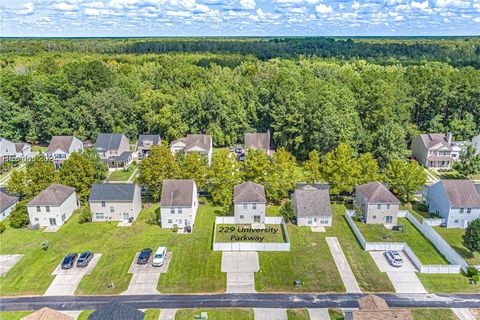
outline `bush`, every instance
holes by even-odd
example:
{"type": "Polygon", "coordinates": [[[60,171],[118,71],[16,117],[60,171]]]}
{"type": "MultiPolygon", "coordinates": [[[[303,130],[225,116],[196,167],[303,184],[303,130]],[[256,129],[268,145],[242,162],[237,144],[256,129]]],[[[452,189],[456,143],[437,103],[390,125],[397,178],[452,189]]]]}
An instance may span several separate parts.
{"type": "Polygon", "coordinates": [[[0,222],[0,234],[4,232],[6,229],[6,227],[4,223],[2,222],[0,222]]]}
{"type": "Polygon", "coordinates": [[[475,267],[471,266],[467,268],[467,276],[471,278],[472,278],[477,275],[479,275],[479,272],[475,267]]]}
{"type": "Polygon", "coordinates": [[[282,206],[280,210],[280,214],[282,215],[286,222],[293,220],[294,214],[291,202],[289,201],[282,206]]]}
{"type": "Polygon", "coordinates": [[[11,212],[10,217],[10,226],[13,228],[21,228],[25,227],[29,225],[29,218],[28,213],[24,200],[24,202],[20,203],[18,203],[14,210],[11,212]]]}
{"type": "Polygon", "coordinates": [[[159,210],[155,210],[155,211],[149,213],[147,217],[146,222],[149,225],[158,225],[159,223],[159,210]]]}
{"type": "Polygon", "coordinates": [[[76,211],[80,214],[78,222],[81,224],[86,223],[87,223],[92,221],[92,217],[90,208],[87,204],[87,206],[81,207],[76,211]]]}

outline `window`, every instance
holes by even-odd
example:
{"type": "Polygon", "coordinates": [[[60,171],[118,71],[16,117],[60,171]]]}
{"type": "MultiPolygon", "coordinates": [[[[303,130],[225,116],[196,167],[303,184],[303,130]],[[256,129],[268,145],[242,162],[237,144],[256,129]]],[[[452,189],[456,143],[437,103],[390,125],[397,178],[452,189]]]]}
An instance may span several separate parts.
{"type": "Polygon", "coordinates": [[[381,204],[377,204],[377,209],[381,209],[381,204]]]}
{"type": "Polygon", "coordinates": [[[182,208],[178,208],[178,214],[182,214],[182,208]]]}
{"type": "Polygon", "coordinates": [[[50,206],[46,206],[46,212],[50,212],[50,206]]]}
{"type": "Polygon", "coordinates": [[[376,219],[377,218],[375,214],[374,216],[373,214],[372,219],[376,219]]]}
{"type": "Polygon", "coordinates": [[[246,210],[247,209],[247,205],[245,202],[243,205],[243,209],[246,210]]]}
{"type": "Polygon", "coordinates": [[[460,213],[463,214],[464,212],[464,208],[460,208],[460,213]]]}
{"type": "Polygon", "coordinates": [[[171,214],[174,214],[175,212],[175,208],[171,208],[170,211],[171,214]]]}
{"type": "Polygon", "coordinates": [[[63,213],[61,219],[62,217],[62,221],[65,221],[66,219],[66,215],[64,214],[63,213]]]}
{"type": "Polygon", "coordinates": [[[455,220],[455,223],[458,223],[459,221],[460,220],[455,220]]]}
{"type": "Polygon", "coordinates": [[[168,223],[171,224],[172,223],[172,219],[168,219],[168,223]]]}
{"type": "Polygon", "coordinates": [[[386,207],[387,210],[391,209],[390,208],[390,204],[387,204],[386,207]]]}
{"type": "Polygon", "coordinates": [[[97,220],[103,220],[104,218],[104,214],[102,213],[96,213],[95,215],[97,220]]]}
{"type": "Polygon", "coordinates": [[[37,212],[41,212],[41,207],[40,206],[36,206],[36,208],[37,212]]]}
{"type": "Polygon", "coordinates": [[[239,217],[242,221],[244,219],[244,215],[240,215],[239,217]]]}
{"type": "Polygon", "coordinates": [[[101,201],[101,205],[102,207],[106,207],[106,205],[105,201],[101,201]]]}
{"type": "Polygon", "coordinates": [[[256,210],[257,206],[256,207],[256,203],[253,203],[252,205],[252,209],[255,210],[256,210]]]}
{"type": "Polygon", "coordinates": [[[115,211],[113,206],[110,207],[110,212],[113,213],[115,212],[113,211],[115,211]]]}
{"type": "Polygon", "coordinates": [[[37,222],[39,221],[39,218],[36,218],[34,219],[36,223],[37,222]]]}
{"type": "Polygon", "coordinates": [[[470,214],[472,209],[473,208],[467,208],[467,214],[470,214]]]}

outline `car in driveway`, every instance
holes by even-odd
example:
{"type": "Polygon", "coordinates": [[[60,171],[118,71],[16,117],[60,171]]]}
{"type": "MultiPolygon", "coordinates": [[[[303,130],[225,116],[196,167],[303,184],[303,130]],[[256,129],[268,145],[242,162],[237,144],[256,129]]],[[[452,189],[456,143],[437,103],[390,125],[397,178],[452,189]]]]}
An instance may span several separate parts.
{"type": "Polygon", "coordinates": [[[147,264],[150,257],[152,253],[152,249],[148,248],[144,248],[140,253],[137,259],[137,264],[147,264]]]}
{"type": "Polygon", "coordinates": [[[77,260],[78,254],[76,253],[72,253],[65,256],[61,264],[61,268],[65,270],[66,269],[71,269],[75,264],[76,258],[77,260]]]}
{"type": "Polygon", "coordinates": [[[165,247],[159,247],[156,252],[154,256],[152,261],[152,265],[155,267],[160,267],[164,265],[166,257],[167,252],[167,248],[165,247]]]}
{"type": "Polygon", "coordinates": [[[86,251],[81,254],[80,255],[77,261],[76,266],[79,267],[84,267],[88,266],[89,262],[90,262],[94,255],[94,253],[90,251],[86,251]]]}
{"type": "Polygon", "coordinates": [[[403,260],[401,256],[398,251],[391,250],[387,250],[385,253],[385,256],[390,265],[394,266],[395,267],[401,267],[403,264],[403,260]]]}

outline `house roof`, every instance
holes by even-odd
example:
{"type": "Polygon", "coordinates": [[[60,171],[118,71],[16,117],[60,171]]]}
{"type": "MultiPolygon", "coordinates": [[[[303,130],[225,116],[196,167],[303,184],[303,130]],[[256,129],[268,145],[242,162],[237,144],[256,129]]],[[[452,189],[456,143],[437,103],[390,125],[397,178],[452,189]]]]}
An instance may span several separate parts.
{"type": "Polygon", "coordinates": [[[480,184],[474,184],[475,188],[476,189],[478,194],[480,195],[480,184]]]}
{"type": "Polygon", "coordinates": [[[185,151],[187,151],[194,148],[197,148],[201,149],[205,151],[209,151],[212,146],[212,139],[210,135],[200,134],[188,134],[186,137],[186,142],[185,151]]]}
{"type": "Polygon", "coordinates": [[[109,157],[109,160],[113,162],[127,162],[132,153],[133,152],[127,151],[125,151],[121,154],[117,156],[113,156],[109,157]]]}
{"type": "Polygon", "coordinates": [[[446,193],[451,206],[456,207],[480,207],[480,195],[476,188],[471,180],[442,180],[436,183],[441,183],[446,193]]]}
{"type": "Polygon", "coordinates": [[[15,143],[16,152],[21,152],[30,147],[31,147],[31,145],[27,143],[15,143]]]}
{"type": "Polygon", "coordinates": [[[271,148],[270,133],[268,132],[266,133],[246,133],[245,136],[245,147],[246,149],[250,148],[257,149],[270,150],[271,148]]]}
{"type": "Polygon", "coordinates": [[[160,144],[161,140],[160,135],[154,134],[152,135],[139,135],[137,143],[138,146],[143,146],[144,141],[153,141],[151,142],[155,145],[160,144]]]}
{"type": "Polygon", "coordinates": [[[105,305],[100,306],[96,311],[89,315],[88,320],[143,320],[146,314],[132,307],[127,304],[116,301],[113,301],[105,305]]]}
{"type": "Polygon", "coordinates": [[[244,202],[253,203],[266,203],[266,199],[264,187],[262,185],[249,181],[234,186],[233,201],[235,203],[246,203],[244,202]]]}
{"type": "Polygon", "coordinates": [[[160,206],[168,207],[172,206],[177,207],[188,207],[192,206],[194,185],[195,184],[194,180],[190,179],[177,179],[173,180],[165,180],[163,181],[161,197],[160,206]]]}
{"type": "Polygon", "coordinates": [[[392,203],[399,204],[400,202],[382,183],[378,182],[372,182],[366,184],[360,185],[356,187],[356,192],[361,194],[365,198],[366,198],[368,203],[392,203]]]}
{"type": "Polygon", "coordinates": [[[312,185],[306,184],[299,184],[297,188],[292,196],[292,199],[295,204],[296,212],[298,217],[309,217],[332,216],[332,209],[330,200],[329,189],[329,185],[316,184],[312,185]]]}
{"type": "Polygon", "coordinates": [[[92,186],[89,198],[89,201],[133,201],[135,193],[136,185],[132,183],[106,183],[104,184],[95,184],[92,186]]]}
{"type": "Polygon", "coordinates": [[[453,157],[449,156],[430,155],[428,155],[426,159],[430,161],[453,161],[454,159],[453,157]]]}
{"type": "Polygon", "coordinates": [[[13,196],[10,195],[0,190],[0,212],[2,212],[8,208],[9,208],[19,200],[19,197],[13,196]]]}
{"type": "Polygon", "coordinates": [[[356,310],[352,311],[352,320],[413,320],[413,318],[410,310],[402,309],[391,309],[387,310],[356,310]]]}
{"type": "Polygon", "coordinates": [[[70,187],[59,184],[51,184],[46,188],[42,191],[27,204],[27,206],[58,206],[62,204],[69,196],[75,192],[75,188],[70,187]]]}
{"type": "Polygon", "coordinates": [[[74,137],[72,136],[53,136],[49,144],[48,148],[46,152],[48,153],[52,153],[58,150],[60,150],[66,153],[68,153],[72,144],[74,137]]]}
{"type": "Polygon", "coordinates": [[[73,320],[74,318],[62,313],[52,309],[45,307],[43,308],[38,310],[22,318],[22,320],[73,320]]]}
{"type": "Polygon", "coordinates": [[[447,140],[447,138],[445,134],[441,133],[433,133],[431,134],[421,134],[420,137],[425,147],[428,149],[438,144],[440,144],[450,149],[451,147],[447,140]]]}
{"type": "Polygon", "coordinates": [[[385,300],[375,295],[371,294],[370,294],[358,299],[359,308],[361,309],[374,310],[384,310],[389,309],[388,305],[385,300]]]}
{"type": "Polygon", "coordinates": [[[105,133],[100,133],[98,136],[94,146],[97,151],[99,151],[118,150],[120,146],[122,138],[125,135],[121,134],[105,133]]]}

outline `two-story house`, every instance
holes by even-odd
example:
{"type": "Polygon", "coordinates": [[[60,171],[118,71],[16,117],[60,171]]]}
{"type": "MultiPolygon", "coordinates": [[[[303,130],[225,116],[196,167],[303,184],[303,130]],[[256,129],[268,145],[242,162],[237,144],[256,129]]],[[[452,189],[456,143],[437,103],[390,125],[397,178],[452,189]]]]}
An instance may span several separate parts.
{"type": "Polygon", "coordinates": [[[452,134],[450,133],[445,134],[441,133],[437,133],[435,134],[421,134],[413,139],[411,147],[413,155],[417,161],[427,168],[451,168],[453,162],[458,161],[459,152],[454,151],[452,155],[453,148],[452,143],[452,134]]]}
{"type": "Polygon", "coordinates": [[[312,184],[312,185],[303,183],[298,185],[292,196],[292,206],[297,222],[297,226],[309,226],[314,227],[331,226],[332,222],[332,209],[329,192],[330,186],[327,184],[312,184]]]}
{"type": "Polygon", "coordinates": [[[14,143],[9,140],[5,138],[0,138],[0,164],[4,164],[3,163],[8,161],[13,160],[16,158],[16,150],[15,143],[14,143]]]}
{"type": "Polygon", "coordinates": [[[448,228],[466,228],[471,221],[480,218],[480,196],[477,189],[471,180],[441,180],[426,188],[426,204],[430,213],[436,214],[443,218],[448,228]]]}
{"type": "Polygon", "coordinates": [[[0,190],[0,221],[1,221],[7,217],[8,217],[15,207],[19,199],[19,197],[14,196],[7,193],[2,190],[0,190]]]}
{"type": "Polygon", "coordinates": [[[26,160],[29,156],[31,156],[32,151],[31,150],[31,145],[27,143],[23,143],[22,142],[18,143],[15,143],[16,154],[16,158],[18,159],[22,159],[26,160]]]}
{"type": "Polygon", "coordinates": [[[169,179],[163,181],[160,205],[161,223],[162,228],[171,228],[175,227],[182,228],[189,226],[193,229],[198,208],[198,198],[197,187],[195,181],[191,179],[184,179],[168,180],[169,179]]]}
{"type": "Polygon", "coordinates": [[[367,224],[396,224],[400,202],[381,182],[372,182],[366,184],[360,185],[356,187],[355,198],[355,207],[362,213],[363,219],[367,224]]]}
{"type": "Polygon", "coordinates": [[[248,181],[235,186],[234,185],[233,199],[235,220],[237,224],[244,224],[263,223],[265,222],[266,206],[266,197],[264,188],[262,185],[249,181],[248,181]]]}
{"type": "Polygon", "coordinates": [[[96,222],[111,221],[132,221],[136,220],[142,208],[141,195],[140,187],[132,183],[106,183],[104,184],[94,184],[91,189],[89,200],[90,207],[92,214],[92,221],[96,222]]]}
{"type": "Polygon", "coordinates": [[[476,154],[480,154],[480,134],[478,135],[474,137],[473,137],[472,141],[472,145],[475,149],[476,150],[476,154]]]}
{"type": "Polygon", "coordinates": [[[60,168],[64,161],[68,159],[72,152],[79,152],[83,151],[83,142],[79,139],[73,136],[53,136],[45,153],[46,158],[52,161],[56,169],[60,168]]]}
{"type": "Polygon", "coordinates": [[[210,166],[213,152],[213,147],[212,138],[210,135],[202,134],[188,134],[187,136],[173,141],[170,144],[170,151],[174,154],[182,150],[187,154],[191,152],[196,152],[204,155],[207,157],[208,163],[210,166]]]}
{"type": "Polygon", "coordinates": [[[271,155],[274,153],[274,149],[272,145],[270,131],[265,132],[267,133],[245,133],[245,149],[247,152],[250,148],[256,151],[256,150],[260,150],[264,151],[267,155],[271,155]]]}
{"type": "Polygon", "coordinates": [[[129,139],[123,134],[104,133],[100,133],[94,145],[95,150],[99,153],[100,159],[104,161],[110,168],[114,169],[127,167],[131,164],[132,160],[132,152],[130,152],[129,139]]]}
{"type": "Polygon", "coordinates": [[[161,139],[159,135],[139,135],[137,143],[137,150],[139,159],[142,159],[149,156],[150,152],[151,149],[153,145],[158,145],[161,143],[161,139]]]}
{"type": "Polygon", "coordinates": [[[77,196],[76,198],[75,188],[70,187],[59,184],[51,184],[30,201],[26,205],[31,225],[48,226],[57,226],[59,227],[66,223],[66,222],[72,214],[78,207],[77,196]]]}

